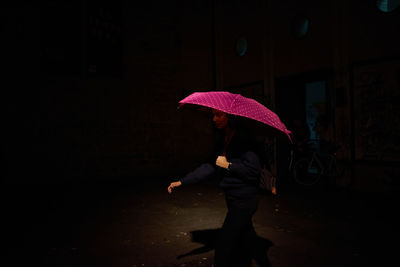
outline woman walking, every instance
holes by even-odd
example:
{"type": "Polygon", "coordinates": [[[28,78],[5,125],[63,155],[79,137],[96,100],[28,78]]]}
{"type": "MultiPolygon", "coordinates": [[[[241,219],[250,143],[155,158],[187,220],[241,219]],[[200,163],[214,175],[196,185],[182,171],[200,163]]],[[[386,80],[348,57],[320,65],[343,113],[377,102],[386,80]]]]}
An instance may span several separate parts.
{"type": "Polygon", "coordinates": [[[218,236],[215,249],[215,267],[236,266],[240,266],[233,256],[237,254],[235,250],[240,244],[245,253],[255,259],[260,266],[270,266],[265,250],[261,246],[257,245],[257,236],[252,223],[252,216],[256,212],[258,204],[257,194],[262,162],[261,156],[263,146],[258,145],[254,138],[238,126],[235,117],[221,111],[212,109],[213,121],[219,134],[219,138],[214,151],[214,155],[210,161],[202,164],[196,169],[177,181],[171,183],[168,188],[168,192],[171,194],[173,189],[182,185],[198,183],[210,177],[216,173],[220,175],[220,187],[224,190],[228,211],[222,227],[218,236]]]}

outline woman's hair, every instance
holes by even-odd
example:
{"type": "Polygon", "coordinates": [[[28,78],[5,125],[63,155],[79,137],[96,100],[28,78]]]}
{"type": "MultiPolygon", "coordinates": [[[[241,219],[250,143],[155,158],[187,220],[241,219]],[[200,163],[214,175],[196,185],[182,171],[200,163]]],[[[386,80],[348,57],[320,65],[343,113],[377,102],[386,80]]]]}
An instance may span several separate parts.
{"type": "Polygon", "coordinates": [[[229,118],[228,123],[228,125],[231,129],[236,130],[239,128],[240,128],[240,123],[238,117],[235,115],[227,114],[228,120],[229,118]]]}

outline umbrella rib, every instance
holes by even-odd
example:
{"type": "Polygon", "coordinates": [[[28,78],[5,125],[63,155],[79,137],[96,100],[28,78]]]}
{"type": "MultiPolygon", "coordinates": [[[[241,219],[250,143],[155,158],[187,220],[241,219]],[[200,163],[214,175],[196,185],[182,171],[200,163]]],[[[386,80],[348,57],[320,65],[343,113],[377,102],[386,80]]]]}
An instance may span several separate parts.
{"type": "Polygon", "coordinates": [[[232,108],[236,101],[239,96],[240,98],[240,94],[237,94],[232,102],[230,106],[230,109],[232,112],[232,108]]]}

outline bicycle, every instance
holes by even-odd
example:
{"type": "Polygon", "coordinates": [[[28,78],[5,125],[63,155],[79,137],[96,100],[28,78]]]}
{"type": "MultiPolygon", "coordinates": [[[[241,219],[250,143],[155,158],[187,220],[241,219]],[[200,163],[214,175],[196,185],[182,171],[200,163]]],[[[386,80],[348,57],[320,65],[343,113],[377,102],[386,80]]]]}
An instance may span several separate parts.
{"type": "MultiPolygon", "coordinates": [[[[331,181],[344,175],[344,169],[340,171],[337,165],[336,152],[339,147],[335,147],[335,150],[330,153],[320,153],[314,146],[315,149],[306,151],[305,154],[307,156],[302,156],[294,162],[294,150],[291,151],[291,158],[289,168],[291,171],[294,181],[299,184],[305,186],[311,186],[316,184],[320,181],[322,177],[328,178],[330,182],[331,181]]],[[[310,143],[315,142],[315,144],[319,144],[320,140],[310,140],[308,143],[310,148],[311,147],[310,143]]]]}

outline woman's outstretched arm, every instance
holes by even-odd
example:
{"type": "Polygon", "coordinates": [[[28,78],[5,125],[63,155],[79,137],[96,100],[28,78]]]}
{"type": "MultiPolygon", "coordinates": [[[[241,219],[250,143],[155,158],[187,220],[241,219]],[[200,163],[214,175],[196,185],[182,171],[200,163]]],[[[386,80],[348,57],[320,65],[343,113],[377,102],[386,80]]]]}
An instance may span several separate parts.
{"type": "Polygon", "coordinates": [[[173,188],[178,187],[182,185],[199,183],[200,182],[212,176],[215,172],[215,166],[209,163],[204,163],[197,168],[193,171],[189,173],[184,177],[178,181],[172,182],[168,188],[168,192],[171,193],[173,188]]]}

